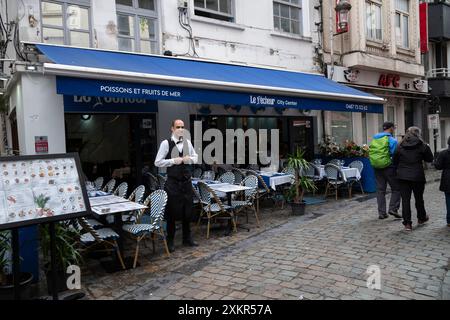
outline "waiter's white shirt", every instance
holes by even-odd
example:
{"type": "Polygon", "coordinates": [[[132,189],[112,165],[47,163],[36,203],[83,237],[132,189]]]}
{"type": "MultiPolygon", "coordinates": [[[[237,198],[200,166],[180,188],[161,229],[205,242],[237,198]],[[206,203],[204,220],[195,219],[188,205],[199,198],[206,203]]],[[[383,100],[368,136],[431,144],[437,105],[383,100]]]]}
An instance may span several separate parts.
{"type": "MultiPolygon", "coordinates": [[[[169,145],[168,140],[162,141],[160,146],[154,163],[156,167],[164,168],[165,167],[170,167],[176,164],[173,159],[165,159],[169,151],[169,145]]],[[[183,139],[183,144],[176,144],[179,140],[172,134],[171,139],[175,144],[179,152],[183,152],[183,145],[187,142],[188,150],[189,154],[185,154],[182,156],[188,155],[191,159],[190,164],[196,164],[198,161],[198,156],[194,149],[193,145],[192,145],[191,141],[183,139]]]]}

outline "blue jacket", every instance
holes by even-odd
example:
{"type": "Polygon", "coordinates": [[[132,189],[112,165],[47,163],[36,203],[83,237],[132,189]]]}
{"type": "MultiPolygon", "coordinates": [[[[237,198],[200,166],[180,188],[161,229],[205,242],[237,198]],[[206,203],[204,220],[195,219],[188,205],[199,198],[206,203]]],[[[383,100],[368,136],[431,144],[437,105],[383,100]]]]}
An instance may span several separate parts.
{"type": "Polygon", "coordinates": [[[373,139],[379,139],[383,137],[388,136],[389,138],[389,150],[391,157],[392,158],[397,148],[398,143],[396,139],[389,133],[382,132],[375,135],[374,135],[373,139]]]}

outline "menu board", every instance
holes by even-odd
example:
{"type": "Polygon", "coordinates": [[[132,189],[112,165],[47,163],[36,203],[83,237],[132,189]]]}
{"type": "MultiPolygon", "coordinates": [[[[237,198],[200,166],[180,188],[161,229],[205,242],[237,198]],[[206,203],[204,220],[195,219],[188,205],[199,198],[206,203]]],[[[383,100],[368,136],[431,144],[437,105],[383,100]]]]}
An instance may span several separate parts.
{"type": "Polygon", "coordinates": [[[0,158],[0,230],[9,227],[17,227],[52,221],[68,219],[72,217],[86,215],[90,210],[89,203],[84,182],[80,173],[80,167],[78,154],[66,154],[61,155],[10,157],[0,158]]]}

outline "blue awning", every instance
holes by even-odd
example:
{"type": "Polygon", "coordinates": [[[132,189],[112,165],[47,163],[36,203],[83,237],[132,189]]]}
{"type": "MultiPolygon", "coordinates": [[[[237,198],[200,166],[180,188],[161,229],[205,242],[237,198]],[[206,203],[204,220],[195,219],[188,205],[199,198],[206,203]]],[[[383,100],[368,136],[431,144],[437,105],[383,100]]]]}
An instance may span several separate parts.
{"type": "Polygon", "coordinates": [[[57,94],[156,100],[165,100],[232,105],[244,105],[260,107],[272,107],[320,110],[352,111],[382,113],[384,99],[375,96],[332,81],[320,75],[247,66],[179,58],[69,47],[41,44],[36,44],[37,49],[52,63],[44,63],[44,72],[57,75],[57,94]]]}

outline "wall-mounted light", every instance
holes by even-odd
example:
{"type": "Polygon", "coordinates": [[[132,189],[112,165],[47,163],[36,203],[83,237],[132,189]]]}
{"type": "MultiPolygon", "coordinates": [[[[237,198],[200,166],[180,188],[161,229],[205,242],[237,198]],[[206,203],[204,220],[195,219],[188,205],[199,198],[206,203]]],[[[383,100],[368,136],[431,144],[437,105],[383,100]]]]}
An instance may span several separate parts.
{"type": "Polygon", "coordinates": [[[348,0],[340,0],[338,4],[336,5],[335,10],[338,14],[339,18],[339,27],[344,30],[347,29],[348,23],[349,11],[350,11],[352,7],[348,0]]]}
{"type": "Polygon", "coordinates": [[[90,115],[83,114],[85,115],[81,115],[81,119],[84,121],[86,121],[90,120],[92,116],[90,115]]]}

